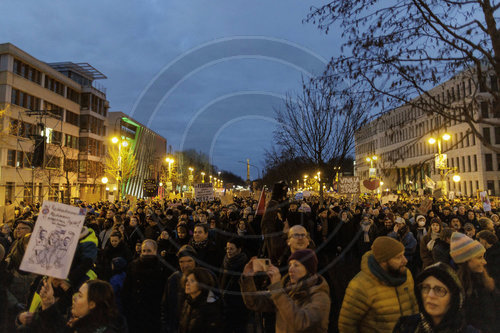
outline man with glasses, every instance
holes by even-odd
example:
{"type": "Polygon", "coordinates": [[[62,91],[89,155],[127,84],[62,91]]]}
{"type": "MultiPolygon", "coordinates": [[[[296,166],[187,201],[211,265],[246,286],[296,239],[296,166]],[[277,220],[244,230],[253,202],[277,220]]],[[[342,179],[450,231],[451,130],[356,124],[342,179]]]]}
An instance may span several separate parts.
{"type": "Polygon", "coordinates": [[[278,266],[281,271],[288,271],[288,259],[290,255],[299,250],[303,250],[311,247],[314,248],[314,244],[312,242],[306,229],[301,225],[294,225],[289,229],[286,243],[287,245],[283,254],[278,261],[278,266]]]}

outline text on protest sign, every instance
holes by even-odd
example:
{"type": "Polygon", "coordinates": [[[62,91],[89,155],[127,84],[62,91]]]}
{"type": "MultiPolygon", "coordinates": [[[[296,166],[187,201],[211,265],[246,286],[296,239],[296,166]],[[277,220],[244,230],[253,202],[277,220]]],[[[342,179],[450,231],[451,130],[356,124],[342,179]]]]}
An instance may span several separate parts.
{"type": "Polygon", "coordinates": [[[49,201],[45,201],[41,208],[32,234],[20,266],[21,270],[37,274],[50,276],[61,279],[66,279],[68,275],[79,240],[80,235],[84,222],[86,209],[49,201]]]}
{"type": "Polygon", "coordinates": [[[359,177],[340,177],[338,185],[340,195],[341,194],[359,194],[360,192],[360,182],[359,177]]]}
{"type": "Polygon", "coordinates": [[[214,200],[214,196],[212,183],[199,183],[201,184],[196,184],[194,185],[195,195],[195,200],[201,202],[210,201],[214,200]]]}

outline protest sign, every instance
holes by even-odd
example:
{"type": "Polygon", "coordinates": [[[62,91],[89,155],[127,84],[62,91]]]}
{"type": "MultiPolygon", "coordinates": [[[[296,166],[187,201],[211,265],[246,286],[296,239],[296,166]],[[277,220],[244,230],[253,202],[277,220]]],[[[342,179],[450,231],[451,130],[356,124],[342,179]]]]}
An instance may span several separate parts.
{"type": "Polygon", "coordinates": [[[304,197],[303,193],[301,192],[299,192],[295,194],[295,200],[302,200],[304,197]]]}
{"type": "Polygon", "coordinates": [[[214,196],[212,183],[199,183],[201,184],[196,184],[194,185],[195,195],[195,200],[201,202],[210,201],[214,200],[214,196]]]}
{"type": "Polygon", "coordinates": [[[491,203],[489,199],[488,194],[486,191],[482,191],[481,193],[480,191],[480,197],[483,204],[483,208],[485,212],[491,211],[492,210],[491,205],[491,203]]]}
{"type": "Polygon", "coordinates": [[[49,201],[45,201],[41,208],[31,237],[19,268],[23,271],[49,276],[61,279],[66,279],[68,275],[79,240],[85,217],[86,209],[49,201]]]}
{"type": "Polygon", "coordinates": [[[419,209],[418,207],[418,212],[423,215],[425,215],[429,212],[428,211],[432,209],[432,199],[428,198],[424,198],[421,202],[419,209]]]}
{"type": "Polygon", "coordinates": [[[341,177],[338,184],[339,186],[339,194],[359,194],[360,192],[360,182],[359,177],[341,177]]]}

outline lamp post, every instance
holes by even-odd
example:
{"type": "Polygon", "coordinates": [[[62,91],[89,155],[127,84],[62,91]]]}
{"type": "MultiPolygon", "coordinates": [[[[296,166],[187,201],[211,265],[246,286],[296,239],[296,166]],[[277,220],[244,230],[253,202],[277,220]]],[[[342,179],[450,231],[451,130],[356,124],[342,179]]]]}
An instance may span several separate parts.
{"type": "Polygon", "coordinates": [[[434,137],[430,137],[427,142],[432,145],[437,144],[438,152],[435,156],[435,168],[439,169],[440,172],[441,186],[442,191],[445,196],[447,195],[447,185],[445,179],[446,175],[451,171],[447,166],[447,154],[442,154],[442,140],[447,141],[451,139],[451,134],[445,133],[442,135],[437,137],[437,139],[434,137]],[[450,170],[446,173],[445,175],[445,170],[450,170]]]}
{"type": "Polygon", "coordinates": [[[204,183],[204,180],[205,172],[201,172],[202,179],[202,183],[204,183]]]}
{"type": "Polygon", "coordinates": [[[175,159],[174,158],[166,157],[165,160],[168,165],[168,169],[167,184],[167,190],[173,191],[172,180],[172,164],[175,163],[175,159]]]}
{"type": "Polygon", "coordinates": [[[376,168],[374,168],[374,161],[375,163],[378,159],[379,158],[375,155],[370,156],[366,157],[366,161],[370,163],[369,174],[369,178],[372,179],[376,178],[376,168]]]}
{"type": "Polygon", "coordinates": [[[118,146],[118,160],[117,158],[118,168],[116,177],[117,185],[117,196],[120,201],[121,199],[121,187],[120,183],[122,176],[122,147],[126,148],[129,144],[127,140],[119,138],[115,136],[111,140],[113,144],[117,144],[118,146]]]}
{"type": "Polygon", "coordinates": [[[307,181],[308,175],[307,174],[303,176],[304,180],[304,187],[306,190],[307,186],[307,181]]]}

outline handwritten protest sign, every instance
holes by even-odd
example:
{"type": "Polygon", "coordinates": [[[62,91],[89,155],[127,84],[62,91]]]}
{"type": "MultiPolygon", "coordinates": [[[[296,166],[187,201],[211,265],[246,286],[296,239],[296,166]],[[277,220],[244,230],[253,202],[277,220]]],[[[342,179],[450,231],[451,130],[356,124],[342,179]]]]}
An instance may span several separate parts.
{"type": "Polygon", "coordinates": [[[201,202],[210,201],[214,200],[214,196],[212,183],[199,183],[201,184],[196,184],[194,185],[195,195],[195,200],[201,202]]]}
{"type": "Polygon", "coordinates": [[[27,248],[20,266],[20,270],[62,279],[66,279],[68,275],[76,249],[85,218],[86,209],[49,201],[45,201],[42,206],[40,212],[27,248]]]}
{"type": "Polygon", "coordinates": [[[339,194],[359,194],[360,192],[360,182],[359,177],[340,177],[339,180],[338,186],[339,190],[339,194]]]}

